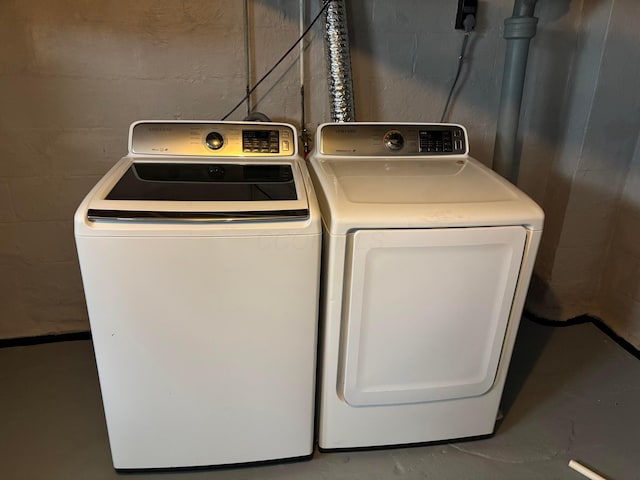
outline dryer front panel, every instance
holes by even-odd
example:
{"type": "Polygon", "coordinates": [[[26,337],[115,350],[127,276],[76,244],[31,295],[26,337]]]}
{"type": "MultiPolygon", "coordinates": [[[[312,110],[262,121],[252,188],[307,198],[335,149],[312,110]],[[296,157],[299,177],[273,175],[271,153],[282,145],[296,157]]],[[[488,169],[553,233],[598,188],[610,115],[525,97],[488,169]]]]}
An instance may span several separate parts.
{"type": "Polygon", "coordinates": [[[482,395],[490,389],[495,379],[526,240],[526,230],[519,226],[503,227],[397,230],[361,230],[349,234],[345,284],[338,390],[348,404],[358,406],[417,403],[482,395]]]}

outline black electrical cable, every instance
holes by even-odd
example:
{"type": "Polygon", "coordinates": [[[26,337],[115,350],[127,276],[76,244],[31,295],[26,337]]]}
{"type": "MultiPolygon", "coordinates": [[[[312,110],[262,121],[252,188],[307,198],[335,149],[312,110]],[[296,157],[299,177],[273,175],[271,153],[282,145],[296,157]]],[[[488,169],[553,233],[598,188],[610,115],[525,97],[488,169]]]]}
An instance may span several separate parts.
{"type": "Polygon", "coordinates": [[[303,39],[315,24],[332,0],[325,0],[323,6],[314,18],[309,25],[295,42],[281,57],[256,83],[236,105],[236,106],[220,119],[224,121],[243,104],[263,81],[274,71],[303,39]]]}
{"type": "Polygon", "coordinates": [[[460,76],[465,55],[471,31],[475,25],[475,19],[473,15],[468,15],[463,22],[465,29],[464,38],[458,60],[459,60],[456,74],[450,90],[441,116],[440,123],[443,123],[456,86],[460,76]]]}

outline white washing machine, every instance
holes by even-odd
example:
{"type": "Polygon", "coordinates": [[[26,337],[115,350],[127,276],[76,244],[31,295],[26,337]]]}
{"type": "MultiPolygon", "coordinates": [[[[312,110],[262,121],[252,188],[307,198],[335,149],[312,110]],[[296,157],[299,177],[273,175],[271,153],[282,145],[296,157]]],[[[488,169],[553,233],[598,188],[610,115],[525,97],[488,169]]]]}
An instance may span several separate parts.
{"type": "Polygon", "coordinates": [[[543,211],[521,191],[468,155],[467,135],[463,126],[448,124],[402,124],[348,123],[320,125],[316,135],[316,147],[309,161],[324,223],[323,270],[320,337],[321,353],[318,445],[324,450],[428,442],[492,434],[496,416],[543,225],[543,211]]]}
{"type": "Polygon", "coordinates": [[[321,224],[319,212],[306,166],[298,154],[295,128],[287,124],[231,122],[174,122],[136,122],[130,129],[128,153],[103,177],[82,203],[75,214],[75,232],[114,466],[119,469],[158,468],[229,464],[308,456],[312,454],[321,224]]]}

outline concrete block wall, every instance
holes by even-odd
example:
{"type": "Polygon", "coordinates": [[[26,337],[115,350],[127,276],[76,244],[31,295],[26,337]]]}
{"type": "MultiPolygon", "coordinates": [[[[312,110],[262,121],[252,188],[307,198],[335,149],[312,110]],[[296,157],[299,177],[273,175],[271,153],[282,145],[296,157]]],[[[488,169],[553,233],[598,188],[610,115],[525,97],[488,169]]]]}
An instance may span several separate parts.
{"type": "Polygon", "coordinates": [[[540,51],[535,52],[530,66],[535,74],[528,78],[528,98],[524,134],[538,133],[538,138],[523,137],[523,169],[519,184],[525,188],[546,169],[546,180],[531,188],[545,210],[547,220],[529,303],[530,308],[541,317],[562,320],[585,314],[598,315],[619,333],[639,346],[640,316],[627,301],[625,308],[613,305],[614,290],[621,289],[626,292],[640,281],[640,273],[634,277],[613,267],[624,255],[618,253],[619,242],[628,243],[630,231],[624,227],[633,217],[633,211],[626,207],[634,197],[629,190],[629,171],[640,132],[640,94],[637,89],[640,79],[640,38],[635,31],[640,14],[638,2],[585,0],[575,3],[563,14],[561,4],[540,2],[543,14],[558,18],[542,28],[559,23],[564,36],[574,30],[571,43],[558,41],[553,44],[563,52],[564,62],[552,68],[554,72],[566,71],[566,82],[563,86],[559,80],[545,86],[538,78],[545,69],[541,67],[540,51]],[[548,156],[541,158],[540,144],[551,145],[548,156]],[[629,285],[621,288],[623,282],[615,277],[622,275],[629,285]],[[553,85],[563,87],[554,91],[553,85]]]}
{"type": "MultiPolygon", "coordinates": [[[[81,0],[7,0],[0,3],[0,338],[17,337],[88,330],[87,316],[73,238],[72,213],[95,182],[126,152],[129,123],[142,119],[218,119],[244,95],[245,84],[242,18],[242,1],[165,1],[143,0],[124,4],[116,1],[88,2],[81,0]]],[[[252,50],[256,53],[253,68],[258,73],[298,36],[298,24],[285,17],[284,11],[298,15],[298,2],[293,1],[251,2],[252,50]]],[[[279,69],[279,82],[271,81],[255,94],[266,97],[261,103],[275,119],[293,121],[299,118],[299,102],[291,85],[298,84],[298,71],[279,69]]],[[[245,115],[241,109],[230,118],[239,120],[245,115]]]]}
{"type": "Polygon", "coordinates": [[[619,200],[612,230],[611,244],[604,262],[604,269],[597,296],[598,304],[598,315],[603,319],[616,331],[621,333],[632,344],[640,347],[640,276],[640,140],[639,138],[626,178],[622,194],[619,200]]]}
{"type": "MultiPolygon", "coordinates": [[[[245,93],[245,80],[241,0],[139,0],[134,2],[67,0],[5,0],[0,7],[0,338],[86,330],[88,326],[74,244],[71,219],[76,206],[94,183],[125,153],[128,124],[139,119],[220,119],[245,93]]],[[[637,79],[638,36],[632,31],[638,8],[633,0],[538,1],[539,29],[532,43],[521,126],[522,164],[519,185],[545,208],[547,220],[530,306],[538,313],[557,320],[583,313],[599,313],[627,335],[637,335],[640,327],[636,301],[617,302],[616,298],[637,299],[627,282],[639,280],[624,260],[639,253],[627,240],[633,231],[637,185],[637,111],[638,94],[628,87],[637,79]],[[602,148],[603,135],[615,143],[615,157],[602,148]],[[632,75],[621,80],[621,68],[632,75]]],[[[357,117],[358,121],[439,121],[455,70],[463,33],[453,30],[456,3],[449,0],[347,0],[357,117]]],[[[503,20],[511,14],[514,0],[480,0],[478,24],[470,43],[462,75],[446,120],[468,126],[472,154],[490,166],[504,57],[503,20]]],[[[249,0],[250,76],[253,84],[298,36],[300,0],[249,0]]],[[[252,96],[253,107],[276,120],[301,125],[299,62],[296,52],[252,96]]],[[[319,25],[305,43],[304,66],[306,121],[310,130],[329,119],[324,53],[319,25]]],[[[320,0],[304,0],[307,21],[318,11],[320,0]]],[[[228,118],[241,120],[246,112],[244,105],[228,118]]]]}

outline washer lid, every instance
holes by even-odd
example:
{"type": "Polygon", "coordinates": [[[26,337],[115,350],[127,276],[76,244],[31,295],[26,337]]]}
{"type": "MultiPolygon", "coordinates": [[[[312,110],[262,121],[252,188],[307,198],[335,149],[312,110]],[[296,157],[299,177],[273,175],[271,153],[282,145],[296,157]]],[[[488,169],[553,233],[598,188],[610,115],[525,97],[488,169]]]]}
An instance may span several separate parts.
{"type": "Polygon", "coordinates": [[[245,221],[287,219],[305,219],[309,217],[309,206],[298,162],[293,160],[276,162],[253,160],[249,163],[230,159],[216,159],[215,163],[209,158],[137,158],[125,157],[110,171],[91,193],[87,209],[87,218],[92,221],[111,220],[176,220],[180,221],[201,220],[245,221]]]}
{"type": "Polygon", "coordinates": [[[311,160],[324,217],[330,231],[335,234],[345,233],[353,228],[403,228],[523,224],[538,230],[542,228],[543,214],[540,208],[522,192],[479,162],[467,156],[427,157],[370,157],[348,158],[316,154],[311,160]]]}
{"type": "Polygon", "coordinates": [[[297,200],[291,165],[275,164],[192,163],[133,162],[106,196],[106,200],[194,201],[248,201],[271,200],[297,200]]]}

